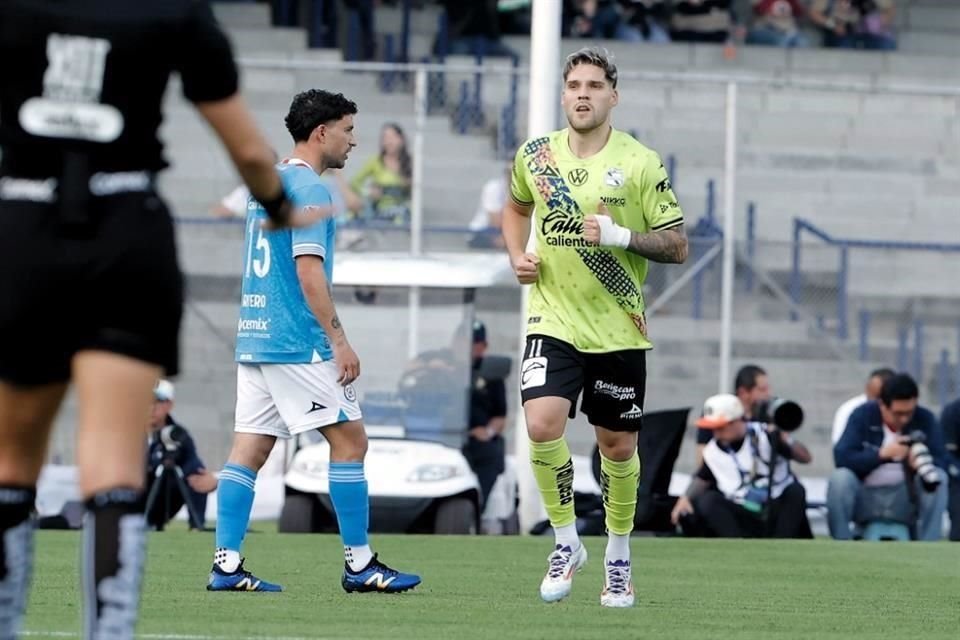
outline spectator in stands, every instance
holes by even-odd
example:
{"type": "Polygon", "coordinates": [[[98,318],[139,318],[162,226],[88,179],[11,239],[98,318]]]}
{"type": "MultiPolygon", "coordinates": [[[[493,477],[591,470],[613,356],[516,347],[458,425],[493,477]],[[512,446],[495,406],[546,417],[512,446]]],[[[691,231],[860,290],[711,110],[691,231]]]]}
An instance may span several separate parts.
{"type": "Polygon", "coordinates": [[[615,0],[572,0],[569,6],[569,28],[567,32],[571,37],[585,38],[594,40],[599,39],[613,39],[631,42],[638,42],[643,40],[640,31],[627,23],[623,16],[621,4],[615,0]]]}
{"type": "MultiPolygon", "coordinates": [[[[740,368],[736,374],[734,392],[744,408],[745,418],[749,421],[753,412],[753,408],[758,402],[768,400],[772,397],[768,377],[765,370],[755,364],[748,364],[740,368]]],[[[704,448],[714,436],[714,431],[706,428],[700,428],[697,434],[696,465],[700,466],[703,460],[702,456],[704,448]]]]}
{"type": "Polygon", "coordinates": [[[356,34],[347,33],[348,45],[345,50],[350,53],[349,38],[356,38],[354,53],[358,56],[360,61],[370,61],[376,59],[376,36],[374,28],[374,0],[342,0],[344,8],[346,9],[348,25],[351,24],[350,13],[356,17],[353,21],[357,28],[356,34]]]}
{"type": "Polygon", "coordinates": [[[190,529],[204,529],[207,495],[217,489],[218,479],[206,469],[196,450],[195,443],[187,430],[174,420],[171,413],[173,407],[175,390],[173,384],[166,380],[159,380],[154,391],[154,402],[149,429],[146,467],[147,471],[146,492],[151,495],[155,481],[163,483],[157,490],[158,494],[146,516],[147,523],[154,527],[161,527],[174,517],[184,504],[184,498],[172,471],[160,477],[156,476],[158,467],[168,462],[178,465],[183,472],[187,486],[187,495],[193,508],[189,516],[190,529]]]}
{"type": "Polygon", "coordinates": [[[949,477],[948,500],[948,509],[951,525],[949,539],[953,541],[960,541],[960,398],[944,406],[941,418],[941,425],[944,435],[946,454],[947,473],[949,477]]]}
{"type": "MultiPolygon", "coordinates": [[[[213,216],[221,218],[245,218],[247,211],[247,204],[250,192],[246,185],[242,183],[211,207],[210,212],[213,216]]],[[[279,157],[275,150],[272,150],[275,163],[279,157]]]]}
{"type": "Polygon", "coordinates": [[[247,210],[247,204],[250,193],[245,184],[239,185],[211,207],[210,212],[215,217],[228,219],[231,218],[245,218],[247,210]]]}
{"type": "Polygon", "coordinates": [[[823,46],[833,48],[859,48],[873,50],[895,50],[897,45],[894,30],[895,5],[892,0],[813,0],[809,13],[811,20],[822,29],[823,37],[823,46]]]}
{"type": "Polygon", "coordinates": [[[939,540],[942,534],[942,521],[947,502],[946,452],[943,443],[943,433],[934,415],[926,408],[918,406],[919,389],[912,377],[906,374],[898,374],[885,381],[878,400],[865,403],[853,411],[843,435],[834,447],[835,469],[829,480],[827,493],[828,523],[831,535],[838,540],[852,539],[851,522],[863,525],[876,521],[899,522],[914,530],[913,537],[920,540],[939,540]]]}
{"type": "Polygon", "coordinates": [[[498,21],[501,34],[529,36],[531,31],[532,9],[532,0],[498,0],[498,21]]]}
{"type": "Polygon", "coordinates": [[[844,402],[835,412],[831,436],[832,445],[835,445],[840,439],[854,410],[861,405],[869,401],[873,401],[879,398],[883,384],[896,374],[893,370],[888,368],[881,368],[871,372],[866,383],[864,393],[855,396],[844,402]]]}
{"type": "Polygon", "coordinates": [[[500,175],[487,181],[482,188],[479,206],[469,225],[472,234],[468,245],[473,248],[503,248],[504,243],[501,231],[501,214],[506,202],[514,155],[512,152],[508,157],[512,159],[506,165],[500,175]]]}
{"type": "Polygon", "coordinates": [[[754,17],[753,25],[747,33],[746,42],[750,44],[794,48],[809,47],[810,43],[806,36],[800,31],[798,21],[806,12],[804,5],[798,0],[752,0],[754,17]]]}
{"type": "Polygon", "coordinates": [[[439,33],[434,46],[434,53],[439,56],[450,55],[481,55],[485,57],[502,57],[517,58],[517,53],[501,41],[498,11],[498,0],[440,0],[446,12],[448,42],[446,44],[446,51],[441,50],[445,44],[441,42],[439,33]]]}
{"type": "Polygon", "coordinates": [[[793,538],[812,538],[806,514],[806,497],[804,488],[790,470],[789,459],[799,459],[802,445],[794,441],[790,434],[760,423],[747,422],[745,409],[739,398],[731,394],[718,394],[707,399],[698,426],[713,431],[713,437],[704,450],[702,463],[692,479],[686,493],[678,499],[670,515],[673,524],[683,524],[685,531],[698,528],[711,537],[793,538]]]}
{"type": "Polygon", "coordinates": [[[395,224],[405,224],[409,223],[412,174],[412,161],[407,148],[407,142],[402,128],[397,123],[387,123],[381,128],[380,151],[378,155],[368,160],[350,182],[350,188],[363,199],[364,205],[360,217],[367,220],[372,219],[391,222],[395,224]]]}
{"type": "Polygon", "coordinates": [[[732,7],[732,0],[674,0],[672,7],[672,15],[670,25],[670,35],[673,41],[727,43],[732,39],[735,22],[732,7]]]}
{"type": "Polygon", "coordinates": [[[670,36],[667,26],[669,22],[669,6],[667,0],[619,0],[627,24],[639,31],[643,41],[654,43],[670,43],[670,36]]]}

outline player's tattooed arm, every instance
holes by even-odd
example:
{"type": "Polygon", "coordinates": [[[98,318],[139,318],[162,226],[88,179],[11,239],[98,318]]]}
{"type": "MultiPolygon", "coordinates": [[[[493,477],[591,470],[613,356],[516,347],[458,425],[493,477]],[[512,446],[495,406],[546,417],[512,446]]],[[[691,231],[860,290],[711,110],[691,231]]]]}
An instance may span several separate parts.
{"type": "Polygon", "coordinates": [[[331,323],[332,328],[336,330],[342,330],[342,326],[337,314],[334,313],[331,323]]]}
{"type": "Polygon", "coordinates": [[[675,227],[659,231],[646,232],[631,231],[631,237],[626,250],[646,258],[655,262],[679,264],[684,263],[688,255],[688,243],[683,223],[675,227]]]}

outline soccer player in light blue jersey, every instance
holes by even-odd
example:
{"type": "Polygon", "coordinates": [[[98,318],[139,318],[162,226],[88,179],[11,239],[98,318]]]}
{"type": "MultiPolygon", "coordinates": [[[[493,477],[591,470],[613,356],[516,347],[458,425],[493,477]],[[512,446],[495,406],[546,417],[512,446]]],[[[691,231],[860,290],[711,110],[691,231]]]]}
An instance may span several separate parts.
{"type": "MultiPolygon", "coordinates": [[[[335,230],[335,221],[328,218],[303,229],[268,232],[261,227],[267,215],[257,201],[249,200],[243,264],[242,298],[236,352],[238,371],[234,445],[219,479],[215,557],[207,588],[213,591],[282,591],[281,586],[261,580],[243,568],[240,549],[249,520],[257,472],[265,462],[277,438],[288,438],[318,428],[330,445],[329,488],[345,550],[345,564],[342,585],[346,591],[403,592],[420,584],[420,576],[395,571],[378,560],[368,544],[369,500],[362,462],[368,446],[354,384],[360,372],[360,363],[341,326],[331,295],[335,230]]],[[[353,120],[357,105],[340,94],[311,89],[295,96],[285,121],[295,143],[292,155],[277,164],[285,187],[295,204],[305,209],[330,207],[331,195],[319,177],[326,169],[342,168],[354,145],[353,120]]]]}

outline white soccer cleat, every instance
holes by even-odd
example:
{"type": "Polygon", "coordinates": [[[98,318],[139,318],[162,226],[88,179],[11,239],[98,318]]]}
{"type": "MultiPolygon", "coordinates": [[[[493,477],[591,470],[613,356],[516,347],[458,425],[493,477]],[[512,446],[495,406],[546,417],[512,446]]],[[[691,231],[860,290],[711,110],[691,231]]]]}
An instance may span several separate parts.
{"type": "Polygon", "coordinates": [[[580,571],[587,561],[587,553],[583,543],[574,551],[568,546],[562,546],[558,544],[548,558],[548,570],[540,586],[540,596],[546,602],[556,602],[568,596],[571,592],[573,573],[580,571]]]}
{"type": "Polygon", "coordinates": [[[631,566],[629,560],[605,561],[605,583],[600,598],[601,605],[607,607],[632,607],[635,601],[633,585],[631,579],[631,566]]]}

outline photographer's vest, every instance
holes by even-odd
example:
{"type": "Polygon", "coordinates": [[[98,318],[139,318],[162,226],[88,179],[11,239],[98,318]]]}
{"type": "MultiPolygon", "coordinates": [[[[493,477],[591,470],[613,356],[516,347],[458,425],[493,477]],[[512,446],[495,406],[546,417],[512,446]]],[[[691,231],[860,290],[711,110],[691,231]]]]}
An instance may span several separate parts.
{"type": "MultiPolygon", "coordinates": [[[[761,423],[748,423],[746,436],[739,450],[722,449],[715,438],[706,445],[703,454],[703,460],[716,480],[718,489],[727,499],[741,504],[750,486],[762,488],[766,494],[768,482],[771,447],[769,437],[761,423]]],[[[787,486],[796,481],[789,468],[789,462],[782,456],[778,454],[774,467],[774,479],[771,497],[777,500],[787,486]]]]}

